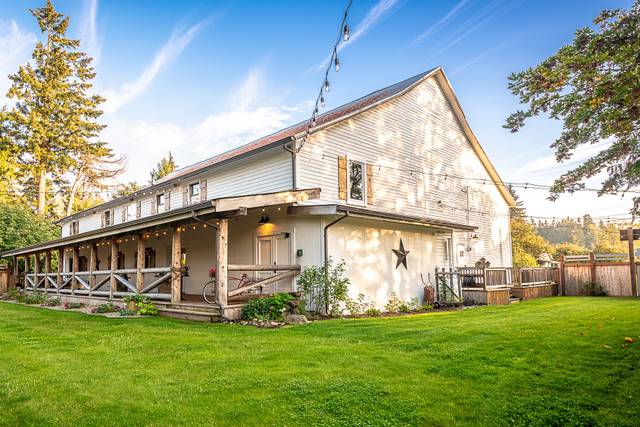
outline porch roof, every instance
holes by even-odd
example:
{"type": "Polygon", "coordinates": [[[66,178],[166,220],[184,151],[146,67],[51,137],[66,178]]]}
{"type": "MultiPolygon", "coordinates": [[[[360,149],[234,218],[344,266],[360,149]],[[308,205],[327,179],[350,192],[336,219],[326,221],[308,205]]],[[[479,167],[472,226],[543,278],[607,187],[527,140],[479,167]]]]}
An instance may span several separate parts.
{"type": "Polygon", "coordinates": [[[195,214],[209,218],[226,218],[246,215],[248,209],[265,206],[288,204],[307,200],[318,199],[320,192],[319,188],[259,194],[242,196],[219,198],[180,208],[106,227],[11,250],[0,252],[0,257],[5,257],[35,253],[55,248],[93,240],[103,239],[150,228],[188,220],[195,214]]]}
{"type": "Polygon", "coordinates": [[[345,214],[354,217],[366,218],[414,224],[450,230],[467,231],[472,231],[477,230],[477,226],[463,224],[430,218],[410,216],[370,209],[362,207],[331,204],[327,205],[299,206],[292,206],[287,211],[292,214],[298,213],[312,215],[332,215],[345,214]]]}

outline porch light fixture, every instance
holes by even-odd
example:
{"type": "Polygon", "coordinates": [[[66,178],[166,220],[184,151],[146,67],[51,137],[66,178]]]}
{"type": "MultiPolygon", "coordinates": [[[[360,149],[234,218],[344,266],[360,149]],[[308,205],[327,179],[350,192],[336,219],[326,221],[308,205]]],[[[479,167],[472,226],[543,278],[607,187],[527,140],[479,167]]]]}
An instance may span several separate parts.
{"type": "Polygon", "coordinates": [[[258,222],[260,224],[265,224],[269,222],[269,217],[264,214],[262,214],[258,222]]]}

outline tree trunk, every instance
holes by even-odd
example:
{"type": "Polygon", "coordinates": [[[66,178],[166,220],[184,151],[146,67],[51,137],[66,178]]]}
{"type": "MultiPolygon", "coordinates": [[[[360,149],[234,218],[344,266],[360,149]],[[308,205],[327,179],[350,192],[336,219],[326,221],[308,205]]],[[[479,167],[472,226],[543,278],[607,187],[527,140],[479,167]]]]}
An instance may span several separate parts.
{"type": "Polygon", "coordinates": [[[72,186],[66,208],[66,216],[70,216],[72,212],[73,205],[76,193],[82,178],[84,166],[81,166],[77,172],[76,177],[72,186]]]}
{"type": "Polygon", "coordinates": [[[41,216],[44,216],[46,212],[46,188],[47,184],[46,181],[47,179],[45,171],[42,171],[38,178],[37,203],[37,208],[36,213],[41,216]]]}

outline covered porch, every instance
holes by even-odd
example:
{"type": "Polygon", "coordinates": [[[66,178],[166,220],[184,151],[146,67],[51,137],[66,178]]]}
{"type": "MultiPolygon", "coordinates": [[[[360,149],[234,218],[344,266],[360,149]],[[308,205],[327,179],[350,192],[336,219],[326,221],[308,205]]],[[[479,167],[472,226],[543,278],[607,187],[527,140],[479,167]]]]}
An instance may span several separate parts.
{"type": "Polygon", "coordinates": [[[168,313],[196,311],[218,312],[222,317],[236,317],[246,300],[275,292],[293,292],[293,278],[300,272],[300,265],[293,262],[290,234],[276,230],[266,216],[286,216],[287,208],[298,202],[317,198],[320,190],[310,189],[212,200],[188,208],[160,214],[151,217],[15,250],[4,254],[11,257],[9,286],[58,295],[65,301],[93,303],[108,299],[120,299],[128,295],[145,295],[168,313]],[[212,266],[215,270],[215,277],[209,277],[212,266]],[[202,287],[209,282],[205,295],[202,287]]]}

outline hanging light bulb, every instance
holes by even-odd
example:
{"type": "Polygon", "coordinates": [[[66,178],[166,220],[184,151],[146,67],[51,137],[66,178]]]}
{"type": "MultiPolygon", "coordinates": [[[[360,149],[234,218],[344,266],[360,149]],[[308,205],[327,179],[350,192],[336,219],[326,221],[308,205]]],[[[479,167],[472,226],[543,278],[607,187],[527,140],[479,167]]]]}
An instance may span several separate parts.
{"type": "Polygon", "coordinates": [[[338,72],[339,72],[340,68],[340,62],[338,57],[336,53],[335,58],[334,64],[335,66],[335,71],[338,72]]]}
{"type": "Polygon", "coordinates": [[[345,42],[349,41],[350,35],[350,29],[347,22],[345,24],[343,32],[343,38],[344,42],[345,42]]]}
{"type": "Polygon", "coordinates": [[[326,80],[325,78],[324,87],[325,92],[329,92],[330,90],[330,84],[327,78],[326,80]]]}
{"type": "Polygon", "coordinates": [[[321,95],[320,100],[321,107],[325,107],[326,103],[325,104],[325,100],[323,96],[324,95],[321,95]]]}
{"type": "Polygon", "coordinates": [[[311,123],[314,128],[316,125],[316,117],[315,112],[312,116],[311,123]]]}

